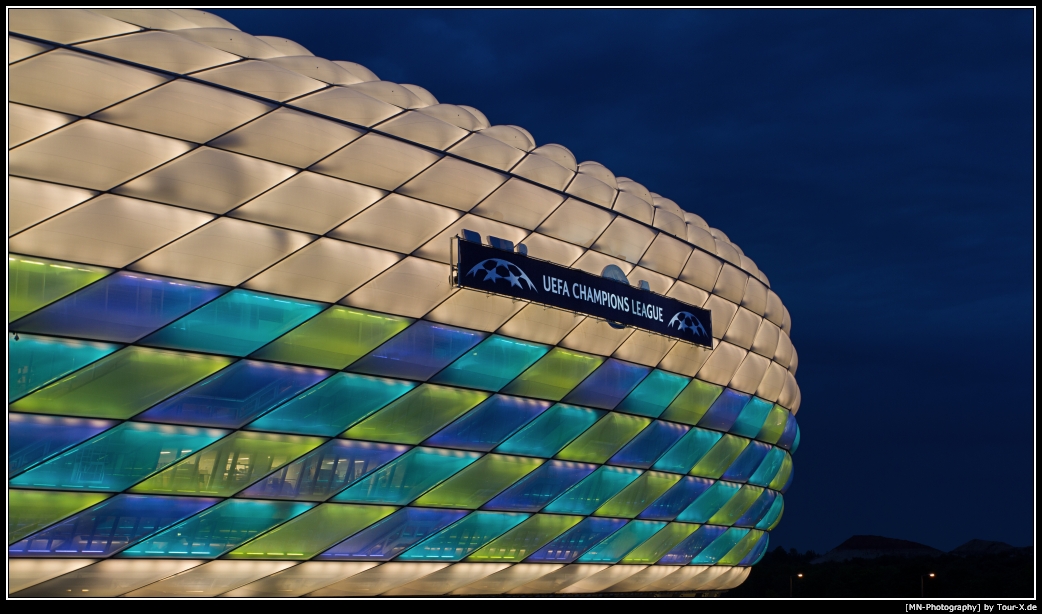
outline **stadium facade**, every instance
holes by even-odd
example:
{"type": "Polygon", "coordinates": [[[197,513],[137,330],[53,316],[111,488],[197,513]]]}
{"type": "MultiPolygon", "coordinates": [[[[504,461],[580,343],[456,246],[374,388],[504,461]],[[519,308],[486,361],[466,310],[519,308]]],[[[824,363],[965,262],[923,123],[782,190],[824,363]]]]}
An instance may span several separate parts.
{"type": "Polygon", "coordinates": [[[537,143],[523,127],[490,124],[477,108],[440,103],[422,87],[386,82],[356,63],[321,59],[286,38],[247,35],[217,16],[196,10],[9,10],[9,589],[11,596],[364,596],[714,592],[739,585],[765,551],[782,512],[800,434],[794,417],[800,403],[789,314],[754,261],[700,217],[595,162],[578,163],[565,146],[537,143]],[[514,274],[535,266],[590,279],[586,286],[514,274]],[[696,324],[692,312],[708,315],[706,344],[683,338],[696,324]],[[595,307],[623,309],[648,321],[603,316],[595,307]],[[465,271],[455,266],[476,249],[486,259],[465,271]],[[591,305],[564,308],[562,286],[591,305]],[[691,306],[672,318],[655,303],[691,306]],[[620,292],[594,289],[608,277],[620,292]],[[501,286],[475,288],[479,277],[501,286]],[[514,288],[543,293],[523,299],[514,288]]]}

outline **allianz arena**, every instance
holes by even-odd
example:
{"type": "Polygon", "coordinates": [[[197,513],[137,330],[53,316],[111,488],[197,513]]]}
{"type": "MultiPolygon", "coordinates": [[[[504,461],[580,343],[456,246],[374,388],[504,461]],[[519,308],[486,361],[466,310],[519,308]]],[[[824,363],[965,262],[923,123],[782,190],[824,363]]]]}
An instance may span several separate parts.
{"type": "MultiPolygon", "coordinates": [[[[565,146],[537,142],[521,126],[491,125],[481,110],[440,102],[420,86],[386,82],[356,63],[318,58],[288,39],[244,34],[222,18],[197,10],[9,10],[9,594],[14,597],[365,596],[714,593],[738,586],[765,551],[781,516],[800,434],[795,417],[800,401],[789,314],[756,264],[704,219],[595,162],[578,163],[565,146]],[[650,301],[673,300],[711,314],[712,348],[588,313],[465,286],[455,249],[482,249],[597,280],[613,272],[619,288],[650,301]]],[[[550,297],[545,276],[531,287],[550,297]]]]}

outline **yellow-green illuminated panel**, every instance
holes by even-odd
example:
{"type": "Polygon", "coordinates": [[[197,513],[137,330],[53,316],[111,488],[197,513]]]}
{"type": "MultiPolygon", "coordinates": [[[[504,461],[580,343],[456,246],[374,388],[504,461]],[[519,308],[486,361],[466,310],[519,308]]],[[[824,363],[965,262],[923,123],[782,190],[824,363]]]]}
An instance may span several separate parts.
{"type": "Polygon", "coordinates": [[[343,436],[347,438],[407,444],[418,444],[454,420],[486,399],[491,393],[429,384],[423,384],[390,404],[345,432],[343,436]]]}
{"type": "Polygon", "coordinates": [[[750,440],[728,434],[723,436],[709,452],[697,462],[690,471],[691,475],[715,479],[720,478],[724,472],[737,458],[750,442],[750,440]]]}
{"type": "Polygon", "coordinates": [[[557,454],[558,459],[602,464],[607,460],[649,424],[651,420],[647,418],[617,413],[609,413],[586,431],[557,454]]]}
{"type": "Polygon", "coordinates": [[[468,561],[479,562],[519,562],[581,521],[583,517],[566,515],[536,514],[524,522],[475,552],[468,557],[468,561]]]}
{"type": "Polygon", "coordinates": [[[502,393],[559,401],[596,369],[606,359],[560,348],[555,348],[547,354],[503,389],[502,393]]]}
{"type": "Polygon", "coordinates": [[[697,424],[723,391],[722,387],[694,379],[680,393],[666,409],[660,419],[693,425],[697,424]]]}
{"type": "Polygon", "coordinates": [[[655,563],[687,537],[700,527],[700,525],[673,522],[669,524],[646,541],[628,553],[621,562],[625,564],[640,564],[649,565],[655,563]]]}
{"type": "Polygon", "coordinates": [[[396,511],[396,507],[325,503],[281,525],[227,554],[225,558],[248,559],[305,560],[317,555],[340,541],[369,526],[396,511]]]}
{"type": "Polygon", "coordinates": [[[763,489],[753,486],[746,485],[741,488],[727,503],[707,521],[711,524],[729,526],[733,525],[755,502],[758,497],[762,494],[763,489]]]}
{"type": "Polygon", "coordinates": [[[483,457],[419,498],[413,504],[419,506],[476,509],[500,492],[541,465],[544,461],[540,459],[492,454],[483,457]]]}
{"type": "Polygon", "coordinates": [[[642,511],[681,479],[679,475],[653,471],[648,471],[632,482],[598,509],[594,515],[627,518],[634,518],[642,511]]]}
{"type": "Polygon", "coordinates": [[[9,304],[9,323],[21,317],[74,292],[106,276],[113,271],[109,268],[70,263],[35,257],[20,256],[13,254],[9,256],[8,300],[9,304]]]}
{"type": "Polygon", "coordinates": [[[8,489],[8,538],[9,544],[17,542],[23,538],[41,529],[104,500],[112,495],[105,493],[68,492],[22,490],[8,489]]]}

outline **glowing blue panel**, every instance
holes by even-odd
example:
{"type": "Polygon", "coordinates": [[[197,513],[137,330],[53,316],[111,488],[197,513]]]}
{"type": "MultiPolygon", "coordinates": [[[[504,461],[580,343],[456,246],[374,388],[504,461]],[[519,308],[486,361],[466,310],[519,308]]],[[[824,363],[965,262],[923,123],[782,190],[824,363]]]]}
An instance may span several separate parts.
{"type": "Polygon", "coordinates": [[[482,509],[530,512],[538,511],[566,490],[593,472],[597,465],[554,460],[544,464],[484,505],[482,509]]]}
{"type": "Polygon", "coordinates": [[[41,464],[10,480],[12,485],[30,488],[105,491],[122,491],[169,465],[203,448],[227,434],[226,430],[126,422],[41,464]]]}
{"type": "Polygon", "coordinates": [[[618,410],[654,418],[659,417],[678,395],[690,382],[689,378],[659,370],[654,370],[617,406],[618,410]]]}
{"type": "Polygon", "coordinates": [[[660,559],[659,564],[666,565],[687,565],[707,547],[724,534],[727,528],[713,525],[703,525],[660,559]]]}
{"type": "Polygon", "coordinates": [[[609,464],[619,465],[644,469],[648,468],[668,449],[687,433],[690,427],[684,425],[656,420],[643,430],[609,460],[609,464]]]}
{"type": "Polygon", "coordinates": [[[799,446],[800,440],[800,429],[797,423],[795,437],[790,449],[790,454],[794,454],[799,446]]]}
{"type": "Polygon", "coordinates": [[[115,344],[64,339],[26,334],[20,334],[17,341],[13,336],[9,336],[8,352],[9,376],[9,401],[13,401],[65,376],[110,354],[121,347],[115,344]]]}
{"type": "Polygon", "coordinates": [[[760,537],[751,551],[739,563],[740,566],[749,566],[757,564],[767,551],[769,540],[769,533],[764,532],[760,537]]]}
{"type": "Polygon", "coordinates": [[[779,520],[784,510],[784,501],[782,496],[776,496],[771,506],[761,520],[757,523],[755,528],[763,530],[772,530],[779,520]]]}
{"type": "Polygon", "coordinates": [[[434,377],[432,382],[491,391],[497,391],[519,375],[550,350],[548,346],[492,335],[462,356],[434,377]]]}
{"type": "Polygon", "coordinates": [[[489,451],[502,442],[517,430],[535,418],[550,406],[551,402],[500,395],[494,395],[466,414],[428,439],[425,445],[480,451],[489,451]]]}
{"type": "Polygon", "coordinates": [[[330,371],[244,360],[236,363],[180,393],[162,402],[135,418],[144,421],[232,428],[237,428],[331,375],[330,371]]]}
{"type": "Polygon", "coordinates": [[[627,468],[602,466],[582,481],[571,488],[547,506],[544,511],[551,513],[558,513],[588,515],[592,513],[606,501],[615,495],[631,482],[641,475],[641,471],[627,468]]]}
{"type": "Polygon", "coordinates": [[[528,563],[544,562],[549,563],[570,563],[590,549],[624,526],[628,520],[621,519],[588,517],[549,543],[534,552],[524,561],[528,563]]]}
{"type": "Polygon", "coordinates": [[[17,321],[16,330],[120,342],[132,342],[164,326],[192,310],[216,298],[226,291],[224,287],[125,271],[120,271],[17,321]]]}
{"type": "Polygon", "coordinates": [[[769,489],[765,489],[753,504],[734,524],[735,526],[746,527],[755,527],[758,522],[763,518],[773,504],[777,494],[773,491],[769,489]]]}
{"type": "Polygon", "coordinates": [[[777,443],[778,446],[787,449],[791,448],[796,438],[797,432],[797,424],[795,416],[789,413],[787,419],[783,432],[777,443]]]}
{"type": "Polygon", "coordinates": [[[71,557],[104,558],[112,555],[146,536],[166,528],[217,503],[219,499],[209,498],[138,495],[121,494],[105,501],[10,546],[9,553],[11,557],[71,557]]]}
{"type": "Polygon", "coordinates": [[[373,375],[380,375],[417,380],[426,380],[471,349],[485,337],[485,333],[424,321],[418,321],[348,367],[351,371],[373,375]]]}
{"type": "Polygon", "coordinates": [[[711,565],[715,564],[741,541],[748,533],[750,529],[732,528],[728,528],[726,532],[701,551],[699,554],[694,557],[692,564],[703,565],[711,565]]]}
{"type": "Polygon", "coordinates": [[[720,433],[698,428],[692,428],[653,465],[655,469],[669,472],[685,474],[723,437],[720,433]]]}
{"type": "Polygon", "coordinates": [[[608,359],[562,400],[567,403],[606,409],[613,409],[647,376],[651,369],[646,367],[613,359],[608,359]]]}
{"type": "Polygon", "coordinates": [[[409,446],[338,439],[334,439],[260,480],[237,496],[255,498],[292,499],[310,501],[322,501],[408,451],[409,446]]]}
{"type": "Polygon", "coordinates": [[[143,339],[142,344],[164,347],[238,356],[245,356],[318,314],[324,307],[319,303],[236,289],[143,339]]]}
{"type": "Polygon", "coordinates": [[[752,441],[741,453],[738,457],[722,475],[722,479],[743,483],[749,480],[773,447],[768,444],[756,441],[752,441]]]}
{"type": "Polygon", "coordinates": [[[728,502],[740,489],[741,485],[718,481],[697,498],[691,505],[678,515],[677,520],[687,522],[702,523],[706,522],[728,502]]]}
{"type": "Polygon", "coordinates": [[[651,505],[638,515],[639,519],[672,521],[697,498],[713,484],[712,480],[690,476],[686,476],[655,501],[651,505]]]}
{"type": "Polygon", "coordinates": [[[629,523],[590,549],[578,559],[578,563],[588,563],[615,564],[634,548],[646,541],[667,525],[665,522],[653,522],[636,520],[629,523]]]}
{"type": "Polygon", "coordinates": [[[773,404],[758,397],[753,397],[742,410],[737,419],[730,429],[731,433],[751,438],[755,438],[763,426],[768,414],[773,407],[773,404]]]}
{"type": "Polygon", "coordinates": [[[338,373],[250,424],[247,429],[334,437],[414,388],[417,383],[344,373],[338,373]]]}
{"type": "Polygon", "coordinates": [[[597,410],[557,404],[542,414],[498,447],[497,452],[542,457],[550,457],[554,455],[575,438],[599,420],[605,412],[597,410]]]}
{"type": "Polygon", "coordinates": [[[725,388],[721,395],[717,398],[707,412],[698,422],[698,426],[720,431],[727,432],[735,422],[742,410],[750,400],[750,396],[733,390],[729,388],[725,388]]]}
{"type": "Polygon", "coordinates": [[[785,458],[785,453],[782,449],[772,447],[764,459],[759,466],[749,478],[748,482],[754,485],[767,487],[773,479],[780,469],[785,458]]]}
{"type": "Polygon", "coordinates": [[[407,507],[399,511],[341,542],[316,558],[320,560],[371,561],[388,561],[414,545],[459,520],[469,513],[465,510],[455,510],[407,507]]]}
{"type": "Polygon", "coordinates": [[[478,511],[470,514],[463,519],[417,545],[399,556],[398,561],[458,561],[490,542],[526,519],[530,515],[521,513],[491,512],[478,511]]]}
{"type": "Polygon", "coordinates": [[[98,434],[116,425],[117,421],[11,413],[8,416],[9,476],[13,476],[34,464],[57,454],[98,434]]]}
{"type": "Polygon", "coordinates": [[[332,499],[334,501],[400,505],[404,505],[417,498],[425,492],[478,459],[482,455],[474,452],[453,451],[431,448],[415,448],[348,488],[332,499]]]}

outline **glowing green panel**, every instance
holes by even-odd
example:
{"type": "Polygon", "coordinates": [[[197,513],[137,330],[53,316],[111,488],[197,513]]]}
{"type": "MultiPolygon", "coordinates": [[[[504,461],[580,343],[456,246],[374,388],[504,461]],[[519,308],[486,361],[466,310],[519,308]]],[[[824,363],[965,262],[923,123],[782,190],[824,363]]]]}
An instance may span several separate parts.
{"type": "Polygon", "coordinates": [[[653,468],[676,473],[688,473],[694,465],[708,453],[720,440],[723,435],[719,432],[696,428],[692,428],[655,463],[653,468]]]}
{"type": "Polygon", "coordinates": [[[762,493],[763,489],[753,486],[741,486],[741,488],[727,503],[708,520],[709,524],[728,526],[732,525],[753,505],[756,500],[762,493]]]}
{"type": "Polygon", "coordinates": [[[593,515],[626,518],[633,518],[680,480],[682,476],[678,475],[653,471],[648,471],[627,486],[598,509],[593,515]]]}
{"type": "Polygon", "coordinates": [[[239,431],[215,443],[142,482],[133,488],[132,492],[215,496],[228,497],[271,472],[305,454],[323,443],[323,438],[239,431]]]}
{"type": "Polygon", "coordinates": [[[120,348],[118,344],[91,342],[34,335],[22,333],[17,341],[9,335],[9,401],[13,401],[35,390],[106,356],[120,348]]]}
{"type": "Polygon", "coordinates": [[[342,369],[408,327],[412,319],[376,313],[340,306],[334,306],[254,353],[253,357],[289,363],[337,369],[342,369]]]}
{"type": "Polygon", "coordinates": [[[655,418],[659,417],[691,380],[689,378],[659,370],[654,370],[628,395],[616,409],[622,411],[655,418]]]}
{"type": "Polygon", "coordinates": [[[479,511],[470,514],[459,521],[415,546],[398,557],[398,561],[458,561],[472,553],[527,519],[529,515],[524,513],[484,512],[479,511]]]}
{"type": "Polygon", "coordinates": [[[610,457],[648,425],[652,421],[647,418],[617,413],[610,413],[605,416],[557,454],[559,459],[601,464],[607,461],[610,457]]]}
{"type": "Polygon", "coordinates": [[[774,408],[771,403],[758,397],[753,397],[742,410],[740,414],[728,432],[747,437],[755,438],[760,431],[769,413],[774,408]]]}
{"type": "Polygon", "coordinates": [[[725,556],[721,557],[718,563],[720,565],[736,565],[742,561],[752,550],[756,545],[758,541],[763,534],[761,531],[751,530],[733,547],[725,556]]]}
{"type": "Polygon", "coordinates": [[[678,523],[673,522],[631,551],[622,559],[621,563],[650,565],[655,563],[687,537],[701,526],[697,524],[678,523]]]}
{"type": "Polygon", "coordinates": [[[475,552],[468,557],[468,561],[479,562],[519,562],[581,521],[582,517],[576,516],[541,514],[536,514],[524,522],[475,552]]]}
{"type": "Polygon", "coordinates": [[[127,347],[96,362],[15,402],[11,407],[11,411],[122,419],[127,419],[225,367],[233,362],[231,358],[192,354],[138,347],[127,347]]]}
{"type": "Polygon", "coordinates": [[[502,393],[559,401],[595,370],[606,359],[559,348],[555,348],[547,354],[503,389],[502,393]]]}
{"type": "Polygon", "coordinates": [[[78,290],[110,274],[112,269],[101,267],[69,263],[41,258],[22,256],[11,254],[9,258],[8,298],[9,304],[9,323],[19,318],[78,290]]]}
{"type": "Polygon", "coordinates": [[[9,544],[18,542],[25,537],[41,529],[104,500],[111,495],[103,493],[39,491],[8,489],[8,510],[9,544]]]}
{"type": "Polygon", "coordinates": [[[492,335],[446,368],[430,381],[491,391],[498,391],[548,352],[548,346],[492,335]]]}
{"type": "Polygon", "coordinates": [[[793,468],[792,457],[788,454],[786,454],[778,473],[770,483],[769,488],[780,491],[785,486],[788,481],[793,468]]]}
{"type": "Polygon", "coordinates": [[[418,444],[487,398],[490,393],[428,384],[423,384],[348,430],[342,435],[347,438],[407,444],[418,444]]]}
{"type": "Polygon", "coordinates": [[[776,404],[768,414],[759,433],[755,438],[762,441],[773,444],[777,443],[783,433],[788,418],[789,412],[784,408],[776,404]]]}
{"type": "Polygon", "coordinates": [[[346,501],[400,505],[405,505],[434,486],[480,458],[480,453],[428,448],[415,448],[379,469],[334,497],[334,501],[346,501]]]}
{"type": "Polygon", "coordinates": [[[712,565],[721,563],[720,559],[732,550],[751,531],[748,529],[730,528],[703,550],[693,559],[692,564],[701,565],[712,565]]]}
{"type": "Polygon", "coordinates": [[[576,560],[577,563],[588,563],[613,564],[618,562],[633,549],[649,539],[666,526],[666,522],[638,521],[633,520],[601,542],[597,544],[576,560]]]}
{"type": "Polygon", "coordinates": [[[690,474],[707,478],[718,479],[749,444],[750,440],[732,435],[725,434],[715,446],[691,468],[690,474]]]}
{"type": "Polygon", "coordinates": [[[640,476],[642,472],[637,469],[603,466],[570,488],[546,507],[544,511],[552,513],[578,514],[585,515],[590,514],[640,476]]]}
{"type": "Polygon", "coordinates": [[[604,411],[558,404],[546,411],[511,437],[497,448],[498,452],[545,457],[551,457],[572,440],[595,423],[605,413],[604,411]]]}
{"type": "Polygon", "coordinates": [[[319,554],[340,541],[369,526],[396,511],[396,507],[324,503],[318,506],[227,554],[225,558],[238,559],[277,559],[304,560],[319,554]]]}
{"type": "Polygon", "coordinates": [[[413,505],[422,506],[472,509],[477,509],[497,494],[541,465],[544,461],[540,459],[493,454],[489,454],[478,460],[416,500],[413,505]]]}
{"type": "Polygon", "coordinates": [[[137,557],[215,558],[234,547],[310,509],[315,504],[284,501],[255,501],[239,499],[230,499],[206,510],[189,519],[143,541],[122,552],[120,556],[137,557]]]}
{"type": "Polygon", "coordinates": [[[705,523],[727,504],[740,490],[740,485],[727,482],[720,481],[715,483],[678,515],[677,520],[689,522],[705,523]]]}
{"type": "Polygon", "coordinates": [[[716,399],[723,391],[722,387],[694,379],[676,398],[669,406],[661,416],[661,419],[693,425],[697,424],[716,399]]]}

